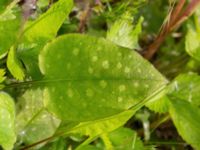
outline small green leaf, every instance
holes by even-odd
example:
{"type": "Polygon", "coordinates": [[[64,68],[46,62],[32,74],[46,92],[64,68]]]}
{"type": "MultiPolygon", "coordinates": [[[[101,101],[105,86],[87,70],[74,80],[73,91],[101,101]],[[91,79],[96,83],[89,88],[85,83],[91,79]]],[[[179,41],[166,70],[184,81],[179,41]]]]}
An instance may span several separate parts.
{"type": "Polygon", "coordinates": [[[189,102],[179,99],[178,99],[175,97],[170,97],[170,114],[175,125],[179,133],[185,141],[192,145],[195,149],[199,150],[200,148],[200,129],[199,131],[200,123],[200,109],[196,106],[192,104],[189,102]]]}
{"type": "Polygon", "coordinates": [[[16,140],[15,130],[14,126],[15,116],[15,108],[13,100],[9,95],[3,92],[0,92],[0,145],[6,150],[10,150],[12,149],[14,144],[16,140]]]}
{"type": "Polygon", "coordinates": [[[119,47],[104,39],[99,39],[94,37],[75,34],[62,36],[46,46],[40,54],[40,68],[45,77],[42,82],[46,83],[44,95],[45,97],[45,104],[50,111],[63,120],[74,121],[87,121],[107,117],[124,111],[130,108],[139,102],[143,100],[164,86],[167,82],[163,76],[148,62],[135,52],[124,48],[119,47]]]}
{"type": "Polygon", "coordinates": [[[19,98],[18,107],[19,111],[16,118],[16,128],[18,135],[18,137],[23,143],[30,144],[34,143],[49,137],[53,135],[55,132],[60,123],[60,122],[57,118],[53,117],[50,113],[46,111],[43,105],[43,101],[42,90],[40,89],[31,89],[33,90],[28,90],[19,98]]]}
{"type": "Polygon", "coordinates": [[[109,134],[110,141],[111,141],[114,147],[114,150],[143,150],[145,149],[142,142],[138,137],[136,132],[130,129],[126,128],[120,128],[110,133],[109,134]]]}
{"type": "Polygon", "coordinates": [[[138,22],[135,26],[134,28],[133,23],[133,19],[130,13],[128,12],[126,12],[126,13],[122,15],[120,19],[116,21],[107,33],[107,39],[108,39],[116,44],[120,46],[126,47],[132,49],[137,49],[139,48],[138,41],[138,37],[141,32],[141,26],[143,19],[142,17],[140,18],[138,22]]]}
{"type": "Polygon", "coordinates": [[[16,55],[16,51],[13,46],[12,48],[11,46],[11,48],[8,54],[7,62],[7,66],[12,75],[18,80],[23,80],[25,76],[24,71],[23,71],[21,62],[19,61],[16,55]]]}
{"type": "Polygon", "coordinates": [[[164,113],[168,112],[169,106],[169,101],[167,96],[166,95],[169,90],[167,85],[167,87],[163,90],[161,91],[163,92],[161,92],[154,97],[148,102],[147,103],[146,105],[147,107],[155,112],[160,113],[164,113]]]}
{"type": "Polygon", "coordinates": [[[184,100],[194,104],[194,105],[199,106],[200,106],[200,92],[199,94],[200,88],[200,76],[196,74],[192,73],[188,73],[190,74],[181,74],[174,79],[173,82],[170,83],[164,91],[155,97],[150,101],[146,104],[147,107],[156,112],[163,113],[167,112],[169,107],[169,96],[172,96],[177,98],[178,99],[184,100]]]}
{"type": "Polygon", "coordinates": [[[188,74],[182,74],[177,77],[170,85],[170,92],[169,90],[168,95],[175,97],[178,99],[186,100],[187,101],[197,106],[200,106],[200,76],[196,74],[192,73],[188,74]]]}
{"type": "Polygon", "coordinates": [[[185,48],[188,54],[197,60],[200,61],[200,30],[196,29],[193,23],[191,22],[189,22],[188,25],[188,29],[185,41],[185,48]]]}

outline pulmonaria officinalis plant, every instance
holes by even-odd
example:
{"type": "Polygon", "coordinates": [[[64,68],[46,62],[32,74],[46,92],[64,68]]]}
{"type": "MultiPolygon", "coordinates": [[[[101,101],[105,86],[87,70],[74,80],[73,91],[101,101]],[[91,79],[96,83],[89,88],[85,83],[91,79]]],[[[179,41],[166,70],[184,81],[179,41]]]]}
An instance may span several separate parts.
{"type": "Polygon", "coordinates": [[[0,4],[0,104],[0,142],[1,148],[6,150],[17,149],[62,150],[66,149],[89,150],[118,150],[175,149],[200,149],[200,78],[199,74],[200,46],[200,13],[199,0],[160,1],[132,0],[127,1],[105,0],[84,1],[78,0],[59,0],[55,1],[43,0],[2,0],[0,4]]]}

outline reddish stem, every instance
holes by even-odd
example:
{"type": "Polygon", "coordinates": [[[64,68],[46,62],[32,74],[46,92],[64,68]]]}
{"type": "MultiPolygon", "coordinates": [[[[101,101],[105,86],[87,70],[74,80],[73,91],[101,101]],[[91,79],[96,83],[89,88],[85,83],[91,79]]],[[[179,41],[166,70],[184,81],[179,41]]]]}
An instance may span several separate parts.
{"type": "Polygon", "coordinates": [[[199,5],[200,4],[200,0],[192,0],[188,5],[184,11],[183,12],[184,5],[186,1],[184,0],[180,0],[176,6],[172,11],[169,18],[169,21],[166,22],[161,29],[161,30],[157,37],[152,44],[149,45],[146,50],[144,54],[144,57],[147,59],[151,59],[158,50],[161,45],[164,41],[167,35],[175,29],[181,24],[190,16],[191,16],[199,5]]]}

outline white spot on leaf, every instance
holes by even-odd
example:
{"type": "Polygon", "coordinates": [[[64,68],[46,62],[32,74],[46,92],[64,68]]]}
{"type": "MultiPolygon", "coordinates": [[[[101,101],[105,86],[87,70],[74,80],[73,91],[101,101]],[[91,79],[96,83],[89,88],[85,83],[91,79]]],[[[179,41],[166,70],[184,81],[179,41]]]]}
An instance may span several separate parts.
{"type": "Polygon", "coordinates": [[[118,52],[118,56],[122,56],[122,53],[120,52],[118,52]]]}
{"type": "Polygon", "coordinates": [[[79,49],[77,48],[76,48],[74,50],[73,48],[73,53],[76,57],[79,53],[79,49]]]}
{"type": "Polygon", "coordinates": [[[119,61],[117,64],[117,68],[120,69],[122,68],[122,65],[119,61]]]}
{"type": "Polygon", "coordinates": [[[124,85],[120,85],[119,88],[120,93],[121,92],[126,90],[126,86],[124,85]]]}
{"type": "Polygon", "coordinates": [[[105,88],[107,86],[107,82],[105,80],[101,80],[100,82],[100,86],[103,88],[105,88]]]}
{"type": "Polygon", "coordinates": [[[88,71],[91,75],[93,73],[93,69],[90,67],[89,66],[88,71]]]}
{"type": "Polygon", "coordinates": [[[99,59],[98,58],[97,56],[93,56],[92,59],[93,62],[95,62],[99,59]]]}
{"type": "Polygon", "coordinates": [[[102,66],[104,69],[108,69],[109,67],[109,63],[106,59],[104,62],[103,60],[102,66]]]}
{"type": "Polygon", "coordinates": [[[89,89],[86,90],[86,94],[88,97],[92,97],[94,95],[93,90],[89,89]]]}
{"type": "Polygon", "coordinates": [[[136,89],[139,85],[139,83],[138,82],[134,82],[134,87],[136,87],[136,89]]]}
{"type": "Polygon", "coordinates": [[[67,92],[68,97],[72,98],[73,96],[73,91],[70,89],[68,89],[67,92]]]}
{"type": "Polygon", "coordinates": [[[125,73],[130,73],[130,68],[129,67],[125,67],[125,71],[124,69],[125,73]]]}
{"type": "Polygon", "coordinates": [[[123,98],[122,100],[122,97],[118,97],[118,102],[122,102],[123,98]]]}
{"type": "Polygon", "coordinates": [[[141,73],[141,69],[140,68],[136,70],[138,71],[136,72],[141,73]]]}

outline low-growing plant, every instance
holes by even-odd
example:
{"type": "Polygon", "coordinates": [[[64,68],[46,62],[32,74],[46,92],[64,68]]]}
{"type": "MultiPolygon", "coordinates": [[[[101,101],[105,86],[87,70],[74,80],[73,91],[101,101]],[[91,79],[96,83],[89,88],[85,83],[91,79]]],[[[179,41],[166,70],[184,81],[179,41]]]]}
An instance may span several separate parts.
{"type": "Polygon", "coordinates": [[[0,144],[4,150],[19,149],[62,150],[66,149],[87,150],[119,150],[174,149],[183,149],[192,148],[200,150],[200,78],[199,74],[200,58],[200,26],[199,22],[200,13],[199,8],[200,0],[192,0],[188,1],[182,0],[177,1],[173,0],[165,1],[157,0],[153,1],[139,0],[118,1],[112,0],[96,0],[92,1],[86,0],[60,0],[56,1],[40,0],[2,0],[0,4],[0,86],[0,144]],[[164,125],[170,126],[169,131],[159,131],[158,128],[164,125]],[[155,36],[156,29],[159,33],[155,36]]]}

